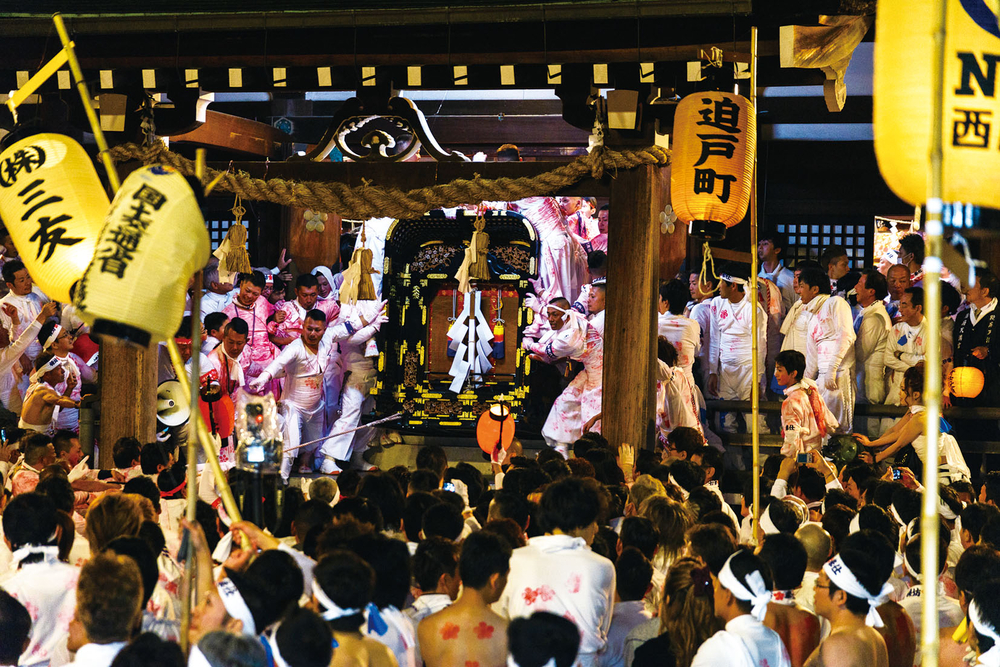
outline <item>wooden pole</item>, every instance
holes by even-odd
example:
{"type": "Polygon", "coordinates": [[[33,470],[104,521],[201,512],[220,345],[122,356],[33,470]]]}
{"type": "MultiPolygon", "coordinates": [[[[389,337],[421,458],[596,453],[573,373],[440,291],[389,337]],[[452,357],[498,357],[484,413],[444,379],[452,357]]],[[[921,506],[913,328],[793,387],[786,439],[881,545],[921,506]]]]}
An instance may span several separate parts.
{"type": "Polygon", "coordinates": [[[619,172],[611,181],[609,233],[609,261],[604,349],[604,379],[602,431],[615,448],[624,442],[640,448],[650,442],[654,429],[656,346],[656,314],[660,248],[658,215],[669,193],[669,170],[645,165],[633,170],[619,172]]]}
{"type": "MultiPolygon", "coordinates": [[[[753,482],[752,529],[753,543],[757,543],[761,499],[760,480],[761,473],[759,416],[760,384],[757,374],[760,352],[757,332],[759,324],[757,279],[758,267],[757,238],[758,234],[757,207],[757,163],[755,147],[751,185],[750,208],[750,245],[751,254],[750,287],[751,313],[752,372],[751,397],[752,407],[751,418],[753,482]]],[[[751,113],[756,115],[757,55],[757,27],[751,27],[750,85],[749,98],[751,113]]]]}
{"type": "Polygon", "coordinates": [[[923,392],[926,420],[926,450],[923,457],[924,470],[923,477],[924,486],[921,519],[921,570],[925,589],[922,604],[921,652],[923,666],[937,667],[939,647],[936,582],[940,567],[937,548],[940,522],[938,516],[939,489],[938,470],[942,382],[941,375],[942,368],[940,347],[941,303],[940,275],[942,266],[941,255],[942,244],[943,140],[942,134],[947,1],[935,0],[933,37],[931,143],[928,174],[927,219],[925,230],[926,251],[924,265],[924,315],[927,320],[925,363],[925,384],[923,392]]]}

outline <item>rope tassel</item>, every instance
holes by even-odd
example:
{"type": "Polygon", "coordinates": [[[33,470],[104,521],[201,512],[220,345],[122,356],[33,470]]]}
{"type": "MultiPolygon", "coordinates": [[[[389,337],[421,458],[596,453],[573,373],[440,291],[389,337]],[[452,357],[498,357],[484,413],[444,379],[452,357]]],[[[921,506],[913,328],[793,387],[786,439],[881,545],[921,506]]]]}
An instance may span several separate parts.
{"type": "MultiPolygon", "coordinates": [[[[360,300],[374,300],[376,297],[371,274],[380,273],[372,268],[373,254],[371,248],[361,247],[354,250],[348,267],[343,274],[343,283],[340,290],[340,299],[342,304],[346,303],[353,304],[360,300]]],[[[363,246],[366,240],[365,228],[363,224],[360,240],[363,246]]]]}

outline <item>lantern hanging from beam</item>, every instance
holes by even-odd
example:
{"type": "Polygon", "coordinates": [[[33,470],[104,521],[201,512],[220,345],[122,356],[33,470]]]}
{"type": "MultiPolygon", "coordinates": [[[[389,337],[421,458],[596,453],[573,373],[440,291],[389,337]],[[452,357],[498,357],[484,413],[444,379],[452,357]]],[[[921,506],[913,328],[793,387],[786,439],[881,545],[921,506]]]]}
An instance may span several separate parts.
{"type": "Polygon", "coordinates": [[[11,144],[0,156],[0,214],[29,273],[40,289],[53,299],[66,303],[71,300],[70,289],[82,276],[93,255],[97,239],[103,226],[108,206],[108,199],[90,158],[82,146],[71,138],[60,134],[36,134],[11,144]]]}
{"type": "Polygon", "coordinates": [[[934,128],[942,133],[942,200],[1000,209],[1000,190],[993,175],[1000,173],[1000,104],[997,97],[996,63],[1000,56],[1000,36],[994,4],[978,0],[947,0],[943,85],[940,91],[933,90],[932,62],[934,58],[932,34],[937,3],[916,3],[899,0],[879,0],[874,53],[874,103],[873,114],[874,146],[880,172],[894,193],[912,205],[924,204],[928,189],[928,163],[934,128]],[[942,96],[942,127],[931,128],[933,96],[942,96]]]}
{"type": "Polygon", "coordinates": [[[951,378],[952,384],[952,395],[962,398],[974,398],[978,396],[984,388],[985,382],[984,374],[980,369],[973,367],[957,367],[953,369],[951,378]]]}
{"type": "Polygon", "coordinates": [[[748,99],[732,93],[711,91],[687,95],[677,106],[673,128],[674,142],[671,169],[671,203],[678,218],[688,223],[691,235],[712,239],[725,238],[726,229],[739,223],[746,213],[750,197],[756,147],[756,118],[748,99]]]}
{"type": "MultiPolygon", "coordinates": [[[[170,167],[155,165],[136,170],[125,180],[111,205],[92,260],[75,293],[75,303],[85,320],[92,323],[92,331],[144,346],[173,336],[182,322],[187,286],[195,271],[204,266],[209,257],[210,243],[197,195],[188,179],[170,167]]],[[[200,192],[201,186],[195,180],[194,185],[200,192]]]]}

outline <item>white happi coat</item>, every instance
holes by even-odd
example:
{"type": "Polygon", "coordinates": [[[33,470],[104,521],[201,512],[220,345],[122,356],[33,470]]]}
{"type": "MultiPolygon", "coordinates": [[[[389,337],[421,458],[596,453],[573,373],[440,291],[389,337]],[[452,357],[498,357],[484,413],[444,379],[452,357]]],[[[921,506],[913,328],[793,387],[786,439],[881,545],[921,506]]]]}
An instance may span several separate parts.
{"type": "Polygon", "coordinates": [[[550,298],[561,297],[571,299],[588,280],[587,257],[580,243],[568,233],[562,214],[554,197],[531,197],[517,202],[518,210],[526,217],[536,230],[541,244],[541,254],[538,273],[542,289],[548,292],[550,298]]]}
{"type": "Polygon", "coordinates": [[[32,619],[32,623],[28,646],[17,663],[26,667],[47,667],[51,663],[62,666],[70,661],[67,643],[70,621],[74,618],[76,602],[76,590],[80,568],[59,561],[56,549],[45,554],[42,561],[21,565],[13,563],[12,570],[0,578],[0,587],[24,605],[32,619]]]}
{"type": "Polygon", "coordinates": [[[784,337],[780,350],[796,350],[806,356],[807,352],[806,348],[808,339],[809,325],[814,315],[825,303],[831,295],[819,294],[806,304],[800,300],[795,302],[790,310],[786,315],[780,330],[784,337]]]}
{"type": "MultiPolygon", "coordinates": [[[[712,373],[719,375],[719,397],[724,400],[750,400],[753,377],[760,378],[763,369],[764,355],[758,355],[758,369],[754,370],[751,363],[751,326],[752,314],[749,296],[745,294],[743,299],[736,303],[720,296],[712,300],[712,324],[709,365],[712,373]]],[[[758,350],[766,350],[766,337],[767,315],[758,303],[758,350]]]]}
{"type": "Polygon", "coordinates": [[[21,395],[16,389],[18,380],[14,373],[14,368],[21,356],[32,343],[37,341],[37,336],[42,325],[34,318],[29,325],[25,327],[19,336],[6,348],[0,349],[0,400],[6,408],[16,414],[20,413],[22,405],[21,395]]]}
{"type": "Polygon", "coordinates": [[[791,667],[790,658],[782,640],[778,634],[755,619],[749,614],[744,614],[728,622],[723,630],[718,631],[701,645],[692,662],[691,667],[791,667]]]}
{"type": "Polygon", "coordinates": [[[773,272],[767,272],[763,267],[763,262],[758,277],[766,279],[775,284],[780,289],[784,312],[787,313],[799,297],[794,290],[794,271],[785,267],[782,261],[779,260],[775,269],[773,272]]]}
{"type": "Polygon", "coordinates": [[[850,306],[842,297],[833,296],[826,300],[810,322],[807,346],[805,378],[816,379],[820,392],[827,406],[837,419],[839,432],[850,432],[852,424],[855,392],[854,383],[854,344],[856,338],[853,327],[853,318],[850,306]],[[837,387],[834,391],[827,388],[827,380],[832,377],[836,377],[837,387]]]}
{"type": "Polygon", "coordinates": [[[827,406],[814,381],[807,378],[785,389],[785,398],[781,407],[781,422],[783,435],[782,456],[791,457],[801,453],[820,450],[838,425],[837,419],[827,406]],[[822,415],[825,433],[821,429],[809,395],[815,392],[822,406],[822,415]]]}
{"type": "Polygon", "coordinates": [[[885,404],[890,405],[901,405],[900,392],[905,371],[909,368],[924,360],[926,341],[925,329],[926,325],[926,318],[922,318],[918,326],[912,327],[904,321],[900,321],[892,327],[883,358],[887,373],[887,389],[885,404]],[[901,352],[900,358],[896,358],[895,352],[901,352]]]}
{"type": "Polygon", "coordinates": [[[658,315],[658,336],[666,338],[678,352],[677,364],[689,377],[693,384],[693,366],[695,359],[701,351],[702,345],[701,328],[698,322],[691,318],[673,314],[668,311],[658,315]]]}
{"type": "Polygon", "coordinates": [[[586,667],[596,664],[599,652],[605,647],[613,610],[616,579],[614,565],[607,559],[593,552],[583,538],[560,535],[544,535],[529,539],[527,546],[515,549],[511,557],[507,584],[495,609],[508,618],[527,617],[538,611],[546,611],[567,618],[577,626],[581,637],[577,664],[586,667]]]}
{"type": "Polygon", "coordinates": [[[658,430],[663,440],[674,429],[680,427],[688,427],[696,429],[699,433],[703,433],[700,421],[694,385],[690,375],[678,366],[671,367],[657,358],[656,409],[656,421],[658,430]]]}
{"type": "Polygon", "coordinates": [[[699,350],[695,355],[700,361],[700,370],[699,385],[707,388],[707,382],[710,371],[709,356],[712,325],[712,298],[692,305],[688,316],[699,325],[699,350]]]}
{"type": "MultiPolygon", "coordinates": [[[[541,433],[550,447],[567,446],[582,436],[583,425],[601,411],[603,370],[603,340],[599,331],[578,314],[570,313],[568,321],[559,331],[564,333],[546,344],[536,343],[531,351],[550,361],[557,359],[555,355],[562,354],[584,364],[584,370],[578,373],[553,404],[541,433]]],[[[599,424],[595,424],[595,431],[600,432],[599,424]]]]}
{"type": "MultiPolygon", "coordinates": [[[[377,356],[378,351],[373,338],[381,326],[377,318],[382,303],[376,300],[368,300],[350,304],[343,304],[337,323],[328,329],[327,335],[332,335],[330,328],[342,327],[349,335],[340,342],[341,362],[345,371],[351,373],[343,388],[341,396],[342,407],[340,417],[329,430],[330,433],[338,433],[356,428],[375,380],[376,373],[372,359],[377,356]],[[369,324],[362,327],[361,314],[369,324]]],[[[363,432],[353,432],[327,439],[322,446],[321,454],[340,460],[347,460],[356,446],[367,442],[372,434],[363,432]]]]}
{"type": "Polygon", "coordinates": [[[862,310],[856,336],[855,350],[857,389],[857,400],[863,403],[882,404],[886,396],[886,383],[884,359],[885,352],[889,345],[892,326],[891,320],[881,299],[876,301],[862,310]]]}

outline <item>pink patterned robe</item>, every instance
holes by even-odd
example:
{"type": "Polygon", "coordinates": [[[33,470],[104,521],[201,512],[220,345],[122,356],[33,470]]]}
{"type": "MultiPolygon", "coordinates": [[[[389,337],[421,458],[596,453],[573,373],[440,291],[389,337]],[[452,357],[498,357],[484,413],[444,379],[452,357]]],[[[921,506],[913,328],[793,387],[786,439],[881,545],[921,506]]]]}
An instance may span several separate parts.
{"type": "MultiPolygon", "coordinates": [[[[265,298],[259,297],[251,308],[243,308],[236,298],[222,310],[230,319],[237,318],[246,320],[249,330],[247,343],[239,358],[239,362],[244,371],[245,389],[249,393],[256,393],[249,390],[249,383],[260,375],[266,367],[277,355],[276,347],[270,342],[268,326],[267,320],[274,312],[274,308],[265,298]]],[[[273,393],[277,399],[280,395],[280,386],[277,380],[273,380],[265,386],[262,394],[273,393]]],[[[277,327],[271,322],[272,327],[277,327]]]]}
{"type": "Polygon", "coordinates": [[[551,197],[533,197],[518,202],[518,209],[531,223],[537,232],[541,243],[541,249],[538,272],[542,289],[548,292],[550,299],[560,296],[571,301],[580,291],[581,286],[589,281],[586,252],[577,240],[568,233],[564,219],[555,199],[551,197]]]}

